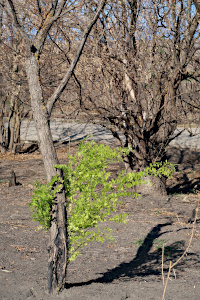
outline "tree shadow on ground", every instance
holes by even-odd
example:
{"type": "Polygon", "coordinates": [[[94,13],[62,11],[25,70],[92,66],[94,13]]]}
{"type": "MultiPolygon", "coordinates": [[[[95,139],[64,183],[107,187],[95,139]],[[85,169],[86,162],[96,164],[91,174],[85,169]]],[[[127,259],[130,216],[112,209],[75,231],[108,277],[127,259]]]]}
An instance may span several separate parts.
{"type": "Polygon", "coordinates": [[[184,167],[184,169],[187,169],[189,167],[194,167],[198,164],[200,164],[200,151],[198,150],[192,150],[189,148],[182,149],[175,147],[170,147],[167,151],[167,160],[174,164],[181,165],[185,166],[184,167]]]}
{"type": "Polygon", "coordinates": [[[97,128],[93,127],[96,126],[94,124],[92,129],[93,130],[85,130],[88,128],[86,124],[83,128],[81,127],[78,132],[77,129],[77,125],[75,131],[73,127],[71,128],[61,130],[63,131],[57,132],[58,137],[55,141],[54,139],[54,143],[67,144],[70,142],[81,141],[84,139],[88,138],[93,139],[97,142],[104,142],[107,144],[113,145],[113,138],[111,132],[108,131],[108,129],[106,133],[104,128],[97,127],[97,128]],[[110,139],[106,138],[107,135],[111,136],[110,137],[110,139]]]}
{"type": "MultiPolygon", "coordinates": [[[[162,249],[158,247],[157,251],[150,252],[154,244],[155,240],[167,232],[161,232],[161,229],[166,226],[172,225],[172,222],[168,223],[160,224],[152,228],[152,229],[147,235],[142,244],[138,249],[137,253],[134,259],[129,262],[123,262],[116,267],[102,274],[102,276],[85,282],[69,283],[66,284],[66,288],[70,288],[76,286],[89,285],[93,283],[110,283],[118,279],[126,281],[136,277],[144,277],[152,275],[161,276],[161,263],[162,249]]],[[[178,241],[173,243],[165,248],[165,264],[169,265],[169,261],[176,261],[183,253],[185,249],[184,244],[186,243],[183,241],[178,241]]],[[[196,253],[188,253],[187,256],[192,264],[195,264],[200,261],[196,253]]],[[[178,268],[181,272],[185,267],[185,262],[181,261],[176,269],[178,268]]],[[[164,271],[168,271],[165,268],[164,271]]]]}
{"type": "Polygon", "coordinates": [[[167,187],[167,190],[168,194],[191,193],[192,193],[196,192],[200,190],[200,151],[196,150],[192,150],[188,148],[184,149],[179,149],[175,147],[172,147],[167,150],[167,157],[168,161],[176,165],[176,172],[173,177],[172,184],[169,184],[171,185],[167,187]]]}
{"type": "Polygon", "coordinates": [[[188,174],[183,174],[182,178],[180,180],[179,178],[179,183],[173,185],[167,188],[167,192],[169,195],[178,194],[196,193],[199,191],[200,191],[200,177],[190,180],[189,179],[187,175],[188,174]]]}

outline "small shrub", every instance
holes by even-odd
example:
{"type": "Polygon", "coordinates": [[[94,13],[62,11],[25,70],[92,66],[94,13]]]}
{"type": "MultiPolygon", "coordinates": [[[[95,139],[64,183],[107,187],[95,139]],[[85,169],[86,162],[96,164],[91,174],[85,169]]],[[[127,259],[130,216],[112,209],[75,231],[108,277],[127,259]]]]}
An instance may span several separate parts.
{"type": "Polygon", "coordinates": [[[131,187],[144,183],[143,177],[147,175],[162,176],[160,175],[170,176],[173,170],[173,165],[166,163],[156,163],[147,168],[142,172],[130,172],[128,173],[124,170],[118,174],[116,179],[111,178],[111,174],[107,169],[110,164],[122,161],[122,155],[131,150],[117,148],[113,149],[108,146],[98,144],[93,141],[87,142],[83,141],[80,145],[78,151],[74,156],[68,155],[68,165],[56,165],[55,168],[63,171],[63,179],[56,175],[48,184],[39,184],[37,181],[30,205],[33,220],[37,220],[46,230],[50,228],[51,220],[51,208],[57,192],[59,192],[59,185],[54,184],[64,183],[66,197],[68,216],[68,221],[67,228],[69,239],[69,261],[73,260],[80,254],[80,250],[90,242],[95,241],[99,241],[103,242],[106,239],[113,239],[111,233],[111,229],[107,227],[99,228],[99,224],[106,221],[125,222],[128,214],[121,214],[117,213],[117,208],[122,200],[122,197],[130,196],[135,197],[139,196],[135,192],[131,191],[131,187]]]}

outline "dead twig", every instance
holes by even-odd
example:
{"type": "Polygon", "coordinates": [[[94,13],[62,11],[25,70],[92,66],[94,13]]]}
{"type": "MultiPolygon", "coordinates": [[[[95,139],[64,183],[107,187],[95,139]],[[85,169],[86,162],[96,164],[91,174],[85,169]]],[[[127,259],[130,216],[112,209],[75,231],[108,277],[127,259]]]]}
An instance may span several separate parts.
{"type": "MultiPolygon", "coordinates": [[[[182,259],[187,253],[191,245],[193,237],[194,237],[195,227],[197,219],[199,207],[199,202],[200,200],[198,200],[197,207],[196,206],[196,211],[194,220],[191,234],[190,238],[189,243],[186,249],[179,259],[174,263],[172,264],[171,260],[170,263],[168,272],[167,277],[164,288],[163,292],[162,299],[163,300],[165,299],[165,295],[167,286],[171,271],[182,259]]],[[[164,250],[162,250],[162,273],[163,283],[164,283],[163,266],[163,262],[164,250]]]]}
{"type": "Polygon", "coordinates": [[[163,286],[165,282],[163,269],[164,265],[164,244],[163,242],[162,249],[162,274],[163,286]]]}

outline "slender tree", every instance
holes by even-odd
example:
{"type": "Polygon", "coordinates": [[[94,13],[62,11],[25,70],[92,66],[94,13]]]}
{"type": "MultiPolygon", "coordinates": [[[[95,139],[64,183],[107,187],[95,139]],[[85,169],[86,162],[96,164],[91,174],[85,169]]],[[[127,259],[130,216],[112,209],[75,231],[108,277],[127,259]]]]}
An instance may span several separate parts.
{"type": "MultiPolygon", "coordinates": [[[[28,3],[22,1],[2,0],[0,3],[1,7],[5,12],[6,16],[12,19],[15,30],[20,35],[23,42],[25,55],[24,64],[26,71],[31,101],[31,105],[39,142],[40,151],[41,151],[48,181],[52,179],[53,176],[58,175],[62,178],[62,173],[53,167],[58,161],[50,129],[50,117],[54,105],[64,90],[72,75],[82,52],[87,39],[102,10],[106,3],[106,0],[99,1],[99,5],[95,11],[92,19],[85,27],[83,31],[82,38],[66,73],[50,97],[45,100],[41,82],[41,71],[40,64],[41,58],[45,45],[50,38],[49,36],[54,30],[54,25],[59,22],[67,22],[69,16],[69,20],[71,15],[76,13],[76,9],[80,10],[84,1],[55,0],[49,1],[36,1],[30,7],[28,3]]],[[[63,289],[66,281],[67,255],[67,221],[66,202],[64,188],[63,186],[56,195],[56,198],[52,206],[52,217],[50,233],[50,243],[48,249],[49,253],[48,272],[48,291],[51,292],[63,289]]]]}
{"type": "Polygon", "coordinates": [[[16,32],[14,32],[12,25],[12,19],[10,18],[4,19],[2,14],[0,25],[1,29],[0,37],[1,35],[0,52],[0,60],[2,76],[2,82],[1,91],[2,97],[1,101],[3,101],[1,113],[2,117],[2,126],[4,126],[3,119],[7,118],[8,122],[8,126],[3,131],[5,140],[2,145],[1,152],[9,151],[13,153],[20,149],[20,127],[23,116],[27,115],[28,108],[27,103],[27,99],[29,98],[27,86],[26,81],[24,78],[25,73],[23,68],[22,57],[20,53],[22,50],[22,44],[20,39],[20,35],[17,36],[16,32]]]}
{"type": "Polygon", "coordinates": [[[2,154],[5,154],[6,152],[6,130],[3,121],[3,119],[5,111],[5,106],[6,98],[3,93],[3,76],[0,72],[0,150],[2,154]]]}

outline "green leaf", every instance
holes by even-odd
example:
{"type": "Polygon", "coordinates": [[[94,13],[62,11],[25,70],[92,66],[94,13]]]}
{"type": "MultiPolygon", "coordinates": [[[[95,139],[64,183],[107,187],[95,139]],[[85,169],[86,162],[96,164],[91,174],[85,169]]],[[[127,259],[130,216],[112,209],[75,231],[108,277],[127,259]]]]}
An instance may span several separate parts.
{"type": "Polygon", "coordinates": [[[110,164],[123,161],[122,156],[129,153],[133,149],[119,149],[121,148],[113,149],[108,146],[98,144],[93,141],[86,142],[85,139],[80,145],[78,150],[74,156],[68,154],[68,165],[55,165],[54,168],[62,170],[63,178],[57,175],[47,184],[40,184],[37,180],[29,206],[32,213],[32,219],[39,222],[47,231],[51,225],[51,208],[64,183],[66,199],[66,206],[68,213],[68,221],[67,228],[69,239],[69,261],[73,261],[79,255],[81,255],[80,250],[88,244],[94,241],[104,242],[106,239],[113,240],[110,228],[106,228],[100,229],[99,224],[109,220],[115,222],[125,222],[127,215],[117,213],[117,208],[121,202],[120,197],[132,196],[134,198],[140,196],[131,190],[136,185],[144,183],[144,176],[171,176],[174,170],[174,165],[168,163],[167,161],[163,163],[157,162],[153,163],[142,172],[130,172],[128,173],[124,170],[118,173],[116,178],[111,178],[111,173],[107,171],[110,164]]]}

